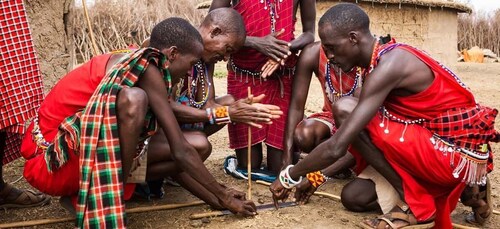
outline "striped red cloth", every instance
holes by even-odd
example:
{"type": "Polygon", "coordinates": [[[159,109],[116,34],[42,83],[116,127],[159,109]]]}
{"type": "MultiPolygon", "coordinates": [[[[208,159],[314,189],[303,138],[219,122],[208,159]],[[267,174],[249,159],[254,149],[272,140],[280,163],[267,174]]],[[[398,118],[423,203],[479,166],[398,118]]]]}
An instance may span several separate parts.
{"type": "MultiPolygon", "coordinates": [[[[263,142],[277,149],[283,149],[283,144],[284,132],[289,103],[291,96],[293,69],[296,60],[293,56],[287,60],[286,66],[289,68],[279,68],[272,77],[268,77],[265,81],[260,79],[258,75],[254,77],[250,75],[240,72],[236,72],[230,68],[228,70],[228,93],[239,99],[247,97],[247,88],[251,86],[252,94],[256,96],[262,94],[266,95],[265,99],[260,103],[278,105],[284,114],[279,119],[273,120],[273,124],[267,125],[260,129],[252,128],[252,145],[263,142]]],[[[250,0],[241,0],[234,8],[242,15],[248,36],[263,37],[272,33],[272,20],[271,12],[273,12],[275,20],[274,29],[277,32],[284,28],[284,33],[276,38],[287,41],[291,41],[294,37],[293,0],[266,0],[262,1],[250,0]]],[[[253,72],[258,74],[262,66],[269,58],[263,54],[254,49],[248,48],[243,48],[231,56],[231,60],[237,68],[253,72]]],[[[228,125],[230,144],[230,148],[238,149],[247,147],[247,142],[248,126],[244,124],[228,125]]]]}
{"type": "MultiPolygon", "coordinates": [[[[293,40],[294,36],[293,5],[294,0],[285,0],[281,1],[277,0],[266,0],[262,1],[256,0],[242,0],[233,8],[241,14],[245,23],[245,28],[247,32],[247,36],[262,37],[271,34],[272,25],[271,27],[270,3],[276,5],[275,10],[276,20],[274,28],[276,32],[285,29],[284,33],[277,37],[279,40],[289,41],[293,40]]],[[[243,48],[231,56],[232,59],[238,67],[256,72],[259,72],[264,63],[268,60],[268,57],[254,49],[248,48],[243,48]]]]}
{"type": "Polygon", "coordinates": [[[0,1],[0,71],[1,75],[0,80],[0,130],[7,133],[5,153],[3,160],[3,165],[20,157],[19,151],[20,145],[20,141],[25,130],[25,121],[34,116],[43,98],[43,87],[41,74],[28,23],[26,12],[22,0],[11,0],[7,1],[0,1]]]}

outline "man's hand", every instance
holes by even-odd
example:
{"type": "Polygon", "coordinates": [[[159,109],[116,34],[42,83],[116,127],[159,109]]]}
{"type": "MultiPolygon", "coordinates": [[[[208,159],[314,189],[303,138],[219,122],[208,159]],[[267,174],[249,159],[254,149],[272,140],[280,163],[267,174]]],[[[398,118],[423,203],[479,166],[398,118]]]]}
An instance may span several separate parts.
{"type": "Polygon", "coordinates": [[[295,198],[296,203],[301,204],[306,204],[310,198],[314,193],[317,189],[306,179],[305,178],[302,182],[295,186],[296,188],[294,196],[295,198]]]}
{"type": "Polygon", "coordinates": [[[234,198],[244,201],[246,200],[246,195],[245,193],[232,188],[228,188],[227,191],[228,194],[234,198]]]}
{"type": "Polygon", "coordinates": [[[262,78],[266,78],[274,73],[274,71],[278,69],[280,65],[284,65],[284,60],[280,63],[273,60],[274,59],[269,59],[264,65],[261,70],[261,76],[262,78]]]}
{"type": "Polygon", "coordinates": [[[262,125],[258,124],[259,123],[271,124],[273,119],[279,118],[283,113],[278,106],[259,103],[266,96],[262,94],[256,97],[251,96],[247,98],[238,100],[229,106],[229,115],[232,122],[244,123],[258,128],[262,128],[262,125]]]}
{"type": "Polygon", "coordinates": [[[264,37],[252,37],[252,41],[253,45],[251,47],[256,49],[258,51],[269,57],[277,62],[280,62],[292,54],[289,49],[290,43],[276,38],[286,31],[283,29],[279,31],[268,35],[264,37]]]}
{"type": "Polygon", "coordinates": [[[221,205],[222,205],[233,213],[236,214],[244,216],[253,216],[257,214],[255,204],[250,200],[243,200],[233,197],[231,193],[228,192],[226,198],[222,199],[221,201],[221,205]]]}
{"type": "Polygon", "coordinates": [[[276,209],[280,208],[279,207],[279,205],[278,201],[281,200],[284,202],[285,202],[289,195],[290,191],[289,189],[284,188],[278,178],[273,182],[269,188],[273,195],[273,201],[276,209]]]}

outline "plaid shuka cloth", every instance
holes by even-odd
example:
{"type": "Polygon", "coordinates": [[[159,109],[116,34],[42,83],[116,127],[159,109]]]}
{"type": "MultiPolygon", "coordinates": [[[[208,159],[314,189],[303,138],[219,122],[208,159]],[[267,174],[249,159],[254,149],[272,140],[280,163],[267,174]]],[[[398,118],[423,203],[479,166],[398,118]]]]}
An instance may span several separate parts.
{"type": "MultiPolygon", "coordinates": [[[[171,80],[166,57],[157,50],[152,48],[146,48],[135,51],[117,63],[101,82],[83,111],[65,119],[60,126],[53,145],[48,149],[45,156],[50,170],[54,170],[64,165],[68,157],[68,148],[80,153],[80,189],[76,208],[77,214],[77,227],[82,228],[125,228],[125,209],[123,197],[123,181],[120,146],[116,113],[116,100],[118,92],[123,88],[133,87],[151,63],[158,67],[162,73],[170,94],[171,86],[171,80]]],[[[157,124],[150,109],[146,117],[146,129],[142,132],[149,136],[153,135],[157,124]]]]}
{"type": "MultiPolygon", "coordinates": [[[[477,107],[469,108],[454,108],[447,111],[430,121],[424,122],[424,126],[447,141],[459,147],[476,151],[491,151],[489,144],[486,149],[482,149],[483,145],[492,142],[500,142],[500,133],[496,131],[494,125],[498,110],[483,106],[478,105],[477,107]]],[[[493,153],[490,153],[487,162],[487,172],[491,172],[493,169],[493,153]]]]}
{"type": "Polygon", "coordinates": [[[6,146],[4,150],[5,154],[3,160],[3,164],[13,161],[19,157],[20,144],[25,130],[25,121],[34,116],[43,98],[43,86],[42,79],[35,50],[33,44],[32,38],[24,5],[22,0],[11,0],[7,1],[0,1],[0,106],[0,131],[6,132],[6,146]]]}

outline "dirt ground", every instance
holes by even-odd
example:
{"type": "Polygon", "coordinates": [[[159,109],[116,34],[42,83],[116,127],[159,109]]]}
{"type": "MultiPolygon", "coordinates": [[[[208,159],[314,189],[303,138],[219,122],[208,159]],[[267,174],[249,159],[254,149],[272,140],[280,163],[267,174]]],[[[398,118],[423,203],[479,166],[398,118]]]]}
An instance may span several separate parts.
{"type": "MultiPolygon", "coordinates": [[[[179,209],[133,214],[129,215],[130,228],[188,228],[192,227],[215,228],[354,228],[364,219],[375,217],[378,213],[374,212],[366,213],[355,213],[347,211],[338,201],[326,198],[312,197],[310,203],[306,205],[281,209],[277,211],[273,210],[261,212],[253,218],[243,218],[235,216],[229,216],[193,221],[188,219],[190,214],[211,211],[207,205],[179,209]]],[[[500,108],[500,64],[469,64],[461,63],[456,66],[456,71],[461,78],[474,92],[478,101],[485,105],[500,108]]],[[[228,142],[227,131],[224,129],[210,138],[213,145],[213,152],[206,164],[209,169],[218,180],[226,185],[246,190],[246,182],[242,180],[237,180],[225,174],[222,169],[223,158],[233,153],[228,148],[228,142]]],[[[58,198],[54,198],[50,205],[38,208],[17,210],[0,211],[0,223],[41,219],[69,217],[68,213],[58,204],[58,198]]],[[[165,199],[152,201],[134,200],[127,204],[127,207],[147,206],[171,203],[184,203],[198,200],[182,188],[165,186],[166,194],[165,199]]],[[[318,81],[314,80],[309,91],[306,113],[319,111],[323,103],[318,81]]],[[[4,167],[4,174],[6,181],[13,182],[22,176],[23,160],[19,160],[4,167]]],[[[268,203],[272,202],[270,193],[266,187],[253,183],[253,200],[259,203],[268,203]]],[[[500,210],[500,188],[499,183],[500,173],[496,169],[491,175],[494,208],[500,210]]],[[[339,195],[342,187],[348,181],[334,180],[321,187],[321,191],[339,195]]],[[[459,204],[457,208],[452,214],[453,222],[460,224],[467,225],[463,219],[469,209],[459,204]]],[[[218,95],[226,94],[226,79],[215,79],[218,95]]],[[[484,228],[500,228],[500,216],[495,214],[484,228]]],[[[48,225],[40,228],[72,228],[73,223],[64,223],[48,225]]],[[[29,187],[23,178],[15,184],[21,187],[29,187]]],[[[492,146],[495,152],[500,151],[500,144],[496,144],[492,146]]],[[[496,128],[500,130],[500,118],[497,118],[496,128]]],[[[498,155],[494,162],[499,163],[498,155]]]]}

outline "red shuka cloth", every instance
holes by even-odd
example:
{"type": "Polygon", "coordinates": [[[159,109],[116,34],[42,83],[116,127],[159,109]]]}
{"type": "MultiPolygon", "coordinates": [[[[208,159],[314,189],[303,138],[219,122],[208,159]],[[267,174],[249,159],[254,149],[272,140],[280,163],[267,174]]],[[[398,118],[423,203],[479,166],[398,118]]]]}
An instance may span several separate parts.
{"type": "MultiPolygon", "coordinates": [[[[271,104],[279,106],[284,113],[279,119],[273,120],[273,124],[267,125],[260,129],[252,127],[252,145],[263,142],[277,149],[283,149],[283,144],[284,132],[288,111],[289,103],[291,98],[292,80],[293,72],[287,69],[283,70],[279,68],[276,72],[281,76],[274,76],[262,81],[257,77],[243,75],[241,78],[240,72],[236,73],[230,68],[228,71],[228,94],[233,95],[237,99],[246,98],[248,94],[247,89],[250,86],[252,94],[256,96],[263,94],[267,95],[261,103],[271,104]],[[283,90],[283,96],[279,95],[281,90],[283,90]],[[283,86],[280,86],[280,79],[283,86]]],[[[260,1],[248,0],[241,0],[234,8],[242,15],[248,36],[262,37],[271,33],[271,17],[269,11],[270,7],[264,8],[267,1],[260,3],[260,1]]],[[[284,28],[285,32],[276,38],[290,42],[293,38],[294,27],[293,14],[293,0],[284,0],[280,2],[277,0],[270,0],[270,2],[276,3],[277,15],[275,27],[276,32],[284,28]]],[[[236,53],[232,55],[231,59],[237,67],[259,73],[263,65],[269,58],[253,49],[247,48],[243,48],[236,53]]],[[[247,147],[248,135],[248,126],[244,124],[228,125],[230,144],[230,148],[234,149],[238,149],[247,147]]],[[[287,62],[287,67],[294,67],[293,58],[290,58],[287,62]]]]}
{"type": "MultiPolygon", "coordinates": [[[[435,215],[436,228],[452,228],[450,214],[455,208],[461,193],[465,185],[462,181],[465,171],[456,178],[452,175],[454,168],[451,163],[452,161],[456,167],[461,156],[457,153],[444,153],[435,148],[430,139],[434,134],[421,125],[415,124],[406,125],[399,122],[385,120],[384,128],[380,126],[383,121],[380,111],[366,127],[374,144],[382,151],[390,164],[402,178],[406,201],[419,221],[424,221],[435,215]],[[404,138],[404,142],[400,142],[400,138],[404,138]],[[384,134],[385,129],[390,131],[384,134]]],[[[467,108],[475,107],[476,103],[472,93],[458,83],[449,72],[433,59],[420,51],[409,46],[403,45],[395,47],[412,53],[428,66],[434,74],[434,81],[427,89],[414,95],[402,97],[389,95],[384,104],[385,108],[392,113],[411,120],[422,118],[432,119],[452,108],[460,107],[467,108]]]]}
{"type": "Polygon", "coordinates": [[[26,12],[22,0],[11,0],[7,1],[0,1],[0,99],[0,132],[6,132],[6,146],[4,149],[5,154],[2,163],[5,164],[14,160],[20,157],[19,150],[22,136],[25,132],[25,121],[34,116],[38,107],[43,99],[43,86],[41,74],[28,23],[26,12]]]}
{"type": "MultiPolygon", "coordinates": [[[[112,54],[110,53],[97,56],[70,72],[59,81],[53,88],[42,103],[38,113],[38,121],[42,134],[47,142],[52,142],[58,131],[58,127],[64,119],[72,115],[85,108],[90,98],[103,78],[106,76],[106,66],[112,54]]],[[[24,177],[32,186],[45,193],[57,196],[73,196],[77,194],[79,189],[79,157],[73,153],[68,153],[69,158],[66,164],[57,170],[51,173],[48,171],[44,151],[38,148],[32,137],[33,122],[27,129],[27,133],[22,142],[21,153],[26,160],[24,171],[24,177]]],[[[125,199],[129,199],[133,193],[135,187],[134,183],[125,185],[125,199]]]]}
{"type": "MultiPolygon", "coordinates": [[[[42,103],[38,113],[38,122],[42,133],[46,141],[51,143],[58,131],[58,127],[64,119],[76,113],[84,108],[105,74],[106,65],[111,55],[112,54],[104,54],[93,58],[88,62],[82,65],[70,72],[59,81],[53,88],[42,103]]],[[[69,157],[67,164],[52,173],[48,172],[44,151],[39,148],[33,140],[31,131],[33,128],[33,122],[28,128],[28,132],[22,142],[21,153],[23,157],[28,160],[25,163],[24,176],[29,183],[34,187],[45,193],[58,196],[63,195],[72,195],[77,193],[79,189],[79,157],[73,153],[68,153],[69,157]]]]}

